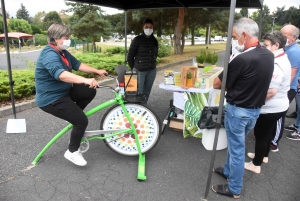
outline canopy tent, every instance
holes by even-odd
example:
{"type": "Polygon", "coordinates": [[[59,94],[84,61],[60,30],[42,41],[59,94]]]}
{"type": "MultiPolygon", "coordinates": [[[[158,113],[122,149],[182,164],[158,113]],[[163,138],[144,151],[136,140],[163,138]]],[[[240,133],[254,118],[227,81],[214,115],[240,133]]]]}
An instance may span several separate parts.
{"type": "MultiPolygon", "coordinates": [[[[6,33],[8,34],[8,38],[12,38],[25,39],[34,38],[34,36],[29,34],[18,32],[8,32],[10,33],[6,33]]],[[[0,37],[0,39],[5,39],[5,34],[1,34],[0,37]]]]}
{"type": "MultiPolygon", "coordinates": [[[[261,27],[262,12],[263,4],[263,0],[157,0],[153,1],[145,0],[115,0],[111,1],[103,0],[67,0],[77,2],[94,4],[94,5],[110,7],[119,9],[125,11],[125,27],[127,26],[127,10],[146,9],[159,9],[182,8],[226,8],[230,7],[230,13],[228,27],[228,39],[232,38],[232,30],[235,12],[235,8],[257,8],[261,9],[260,16],[260,20],[259,27],[261,27]]],[[[219,106],[217,122],[212,155],[210,163],[210,167],[208,173],[207,186],[206,184],[205,196],[201,200],[207,200],[210,187],[211,178],[212,174],[212,170],[214,163],[216,153],[217,141],[219,136],[219,132],[221,124],[222,112],[225,94],[225,88],[227,80],[228,66],[229,57],[230,57],[231,40],[227,40],[226,47],[224,62],[223,81],[219,106]]],[[[125,51],[127,48],[127,37],[125,37],[125,47],[125,51]]],[[[126,27],[125,29],[125,36],[127,35],[126,27]]],[[[261,32],[260,30],[259,36],[260,38],[261,32]]]]}
{"type": "MultiPolygon", "coordinates": [[[[232,0],[157,0],[153,1],[145,0],[126,0],[128,1],[120,0],[115,0],[111,1],[103,0],[67,0],[72,1],[84,3],[88,3],[96,5],[114,8],[127,11],[125,10],[148,9],[155,9],[184,8],[229,8],[232,0]]],[[[264,0],[237,0],[235,8],[261,8],[264,0]]]]}
{"type": "MultiPolygon", "coordinates": [[[[228,38],[232,38],[232,30],[235,12],[235,8],[258,8],[262,9],[263,5],[263,0],[151,0],[114,0],[110,1],[104,0],[67,0],[70,1],[93,4],[95,5],[108,7],[120,9],[125,11],[125,27],[127,27],[127,10],[146,9],[189,8],[230,8],[230,14],[228,26],[228,38]]],[[[208,200],[208,195],[212,172],[212,166],[213,168],[216,153],[217,141],[219,133],[221,122],[222,110],[224,101],[226,81],[227,81],[228,63],[230,55],[231,40],[227,40],[226,47],[224,62],[223,81],[221,91],[221,95],[218,114],[216,130],[214,143],[212,155],[210,164],[210,168],[208,172],[208,176],[207,183],[204,200],[208,200]]],[[[14,102],[13,101],[13,83],[11,75],[11,70],[9,48],[8,43],[6,42],[7,59],[9,74],[10,83],[12,94],[12,101],[14,113],[15,114],[14,102]]],[[[8,41],[6,18],[6,15],[3,15],[3,23],[4,27],[5,41],[8,41]]],[[[2,13],[5,13],[5,7],[4,0],[1,0],[2,8],[2,13]]],[[[127,41],[127,37],[125,37],[125,51],[126,49],[127,41]]],[[[259,27],[261,25],[262,11],[260,17],[260,22],[259,27]]],[[[127,35],[127,31],[125,28],[125,36],[127,35]]]]}

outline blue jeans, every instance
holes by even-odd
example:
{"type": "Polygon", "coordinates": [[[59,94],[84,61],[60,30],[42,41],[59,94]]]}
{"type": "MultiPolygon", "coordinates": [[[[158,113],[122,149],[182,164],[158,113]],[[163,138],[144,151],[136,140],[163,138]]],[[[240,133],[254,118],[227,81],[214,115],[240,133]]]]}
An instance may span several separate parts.
{"type": "Polygon", "coordinates": [[[244,171],[245,153],[245,137],[249,132],[255,125],[256,121],[259,116],[260,112],[260,108],[251,109],[247,108],[243,108],[227,103],[225,109],[225,123],[224,121],[227,137],[228,145],[226,162],[224,168],[224,173],[229,180],[228,185],[229,189],[233,194],[238,195],[241,193],[243,180],[244,171]]]}
{"type": "Polygon", "coordinates": [[[138,74],[138,93],[140,94],[144,94],[146,97],[145,101],[141,102],[146,105],[149,98],[149,97],[154,81],[156,77],[157,68],[152,70],[148,71],[139,71],[138,74]]]}
{"type": "Polygon", "coordinates": [[[295,124],[295,126],[299,127],[298,128],[298,132],[300,132],[300,95],[296,94],[295,98],[296,102],[297,107],[298,105],[297,110],[297,116],[295,124]]]}

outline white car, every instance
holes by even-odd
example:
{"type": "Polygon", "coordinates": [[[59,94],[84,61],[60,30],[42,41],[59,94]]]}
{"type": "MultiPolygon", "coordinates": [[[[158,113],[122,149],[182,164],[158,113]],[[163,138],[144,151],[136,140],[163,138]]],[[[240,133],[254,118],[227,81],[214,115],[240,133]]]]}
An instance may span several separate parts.
{"type": "Polygon", "coordinates": [[[223,41],[227,41],[227,37],[223,37],[223,39],[222,37],[223,41]]]}
{"type": "Polygon", "coordinates": [[[203,37],[194,37],[194,40],[201,41],[205,41],[205,38],[203,37]]]}

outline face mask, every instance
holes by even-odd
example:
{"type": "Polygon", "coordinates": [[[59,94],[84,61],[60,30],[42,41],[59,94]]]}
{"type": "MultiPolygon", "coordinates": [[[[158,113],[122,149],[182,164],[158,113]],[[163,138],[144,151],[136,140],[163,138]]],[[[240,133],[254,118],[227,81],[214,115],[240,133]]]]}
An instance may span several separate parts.
{"type": "Polygon", "coordinates": [[[149,36],[153,33],[153,29],[144,29],[144,31],[145,35],[149,36]]]}
{"type": "Polygon", "coordinates": [[[71,43],[71,40],[63,40],[63,44],[61,45],[59,45],[59,47],[61,50],[65,50],[69,48],[71,43]]]}
{"type": "Polygon", "coordinates": [[[285,46],[288,46],[289,44],[289,42],[288,44],[289,40],[288,38],[285,46]]]}
{"type": "Polygon", "coordinates": [[[239,45],[238,41],[240,38],[239,36],[239,39],[235,40],[232,39],[232,45],[237,51],[242,52],[244,51],[244,43],[243,45],[239,45]]]}

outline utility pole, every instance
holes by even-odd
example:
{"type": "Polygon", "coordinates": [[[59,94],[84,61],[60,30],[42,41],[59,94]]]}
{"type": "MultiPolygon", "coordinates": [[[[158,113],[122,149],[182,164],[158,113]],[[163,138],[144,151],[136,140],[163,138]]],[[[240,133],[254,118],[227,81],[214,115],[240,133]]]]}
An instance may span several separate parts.
{"type": "Polygon", "coordinates": [[[272,31],[273,34],[274,26],[274,22],[277,17],[275,16],[271,17],[273,18],[272,31]]]}

